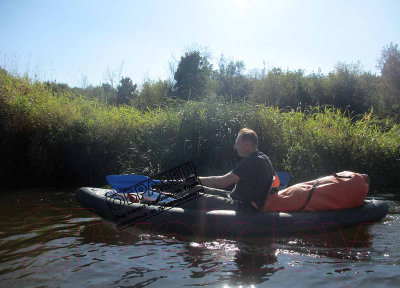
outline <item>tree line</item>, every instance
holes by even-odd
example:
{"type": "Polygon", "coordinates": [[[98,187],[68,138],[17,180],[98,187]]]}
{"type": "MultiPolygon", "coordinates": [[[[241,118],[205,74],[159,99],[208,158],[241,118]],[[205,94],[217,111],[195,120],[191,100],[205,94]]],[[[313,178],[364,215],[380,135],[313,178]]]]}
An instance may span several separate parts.
{"type": "Polygon", "coordinates": [[[245,62],[228,59],[222,55],[219,60],[216,68],[212,67],[210,54],[200,48],[192,49],[184,53],[177,62],[177,68],[172,73],[173,77],[166,80],[146,80],[140,85],[134,84],[129,77],[121,77],[116,86],[114,77],[109,77],[109,81],[98,86],[89,85],[83,88],[76,87],[72,88],[66,84],[51,82],[45,82],[52,90],[54,94],[72,91],[74,95],[95,99],[101,102],[116,105],[131,105],[139,109],[152,109],[156,107],[163,107],[171,99],[177,99],[185,101],[192,100],[197,101],[206,98],[222,98],[226,101],[235,102],[246,101],[273,106],[281,108],[289,107],[293,109],[319,105],[332,105],[338,108],[346,109],[356,114],[361,114],[373,110],[382,118],[391,118],[393,122],[399,122],[400,118],[399,110],[400,102],[400,53],[398,45],[391,43],[383,48],[377,66],[381,72],[381,76],[363,70],[360,62],[348,64],[339,62],[335,65],[334,69],[326,75],[319,71],[306,74],[304,70],[284,70],[277,67],[270,69],[257,69],[246,72],[245,62]]]}

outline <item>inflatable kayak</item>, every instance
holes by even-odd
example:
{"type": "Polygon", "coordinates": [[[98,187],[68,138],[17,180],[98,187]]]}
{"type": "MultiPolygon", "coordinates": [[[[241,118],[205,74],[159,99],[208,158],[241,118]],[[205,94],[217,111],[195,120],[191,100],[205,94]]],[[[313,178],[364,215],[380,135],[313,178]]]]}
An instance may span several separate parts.
{"type": "MultiPolygon", "coordinates": [[[[154,205],[148,202],[144,205],[142,197],[141,203],[135,203],[126,198],[126,194],[118,193],[112,189],[86,188],[76,190],[76,197],[80,204],[104,219],[114,222],[119,230],[145,224],[149,226],[150,231],[157,232],[195,235],[200,238],[204,236],[220,238],[228,238],[263,237],[301,233],[322,233],[326,230],[335,230],[367,223],[374,223],[384,218],[388,212],[389,207],[385,202],[373,200],[365,201],[361,206],[350,209],[330,211],[308,212],[247,212],[228,210],[209,210],[185,209],[179,208],[179,203],[174,207],[154,205]]],[[[200,194],[195,197],[202,197],[200,194]]]]}

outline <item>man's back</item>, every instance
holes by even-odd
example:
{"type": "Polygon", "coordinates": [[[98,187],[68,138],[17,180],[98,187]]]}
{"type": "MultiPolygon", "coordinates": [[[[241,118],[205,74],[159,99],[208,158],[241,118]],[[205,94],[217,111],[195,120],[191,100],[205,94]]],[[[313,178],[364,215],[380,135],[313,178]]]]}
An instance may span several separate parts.
{"type": "Polygon", "coordinates": [[[231,172],[237,175],[241,179],[236,184],[232,194],[243,199],[243,203],[247,208],[251,208],[251,201],[254,201],[258,207],[262,207],[266,194],[268,193],[272,183],[275,171],[268,157],[260,151],[254,151],[251,155],[243,159],[237,167],[231,172]]]}

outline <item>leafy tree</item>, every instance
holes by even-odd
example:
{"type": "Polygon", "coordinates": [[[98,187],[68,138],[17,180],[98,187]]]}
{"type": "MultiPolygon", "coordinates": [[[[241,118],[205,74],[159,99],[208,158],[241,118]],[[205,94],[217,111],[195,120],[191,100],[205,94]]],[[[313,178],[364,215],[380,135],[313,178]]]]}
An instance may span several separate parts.
{"type": "Polygon", "coordinates": [[[299,69],[298,71],[287,71],[278,78],[281,83],[281,90],[280,97],[277,102],[279,107],[290,107],[294,108],[307,105],[311,103],[311,98],[308,92],[307,85],[304,76],[304,70],[299,69]]]}
{"type": "Polygon", "coordinates": [[[124,104],[129,104],[129,103],[133,98],[135,94],[137,88],[137,84],[133,85],[132,80],[128,77],[124,78],[123,76],[117,88],[117,104],[121,105],[124,104]]]}
{"type": "Polygon", "coordinates": [[[377,67],[381,69],[382,77],[381,82],[379,86],[379,93],[383,110],[383,112],[386,116],[393,117],[396,122],[400,121],[400,116],[398,112],[400,109],[400,52],[397,44],[395,45],[391,44],[383,48],[382,52],[381,57],[378,61],[377,67]]]}
{"type": "Polygon", "coordinates": [[[1,65],[0,68],[0,76],[2,73],[5,77],[8,73],[5,69],[1,68],[1,65]]]}
{"type": "Polygon", "coordinates": [[[339,62],[335,67],[335,70],[329,73],[324,84],[325,92],[324,94],[326,98],[324,100],[321,104],[332,104],[337,107],[344,109],[348,107],[350,111],[353,111],[357,114],[364,112],[360,109],[365,101],[363,92],[360,88],[359,80],[362,74],[362,71],[360,62],[349,64],[339,62]]]}
{"type": "Polygon", "coordinates": [[[243,61],[232,61],[228,62],[222,54],[219,64],[219,69],[216,73],[214,78],[216,78],[216,94],[218,95],[227,96],[231,99],[236,100],[241,100],[246,98],[250,93],[252,89],[251,80],[244,74],[245,70],[245,65],[243,61]]]}
{"type": "Polygon", "coordinates": [[[206,55],[201,55],[200,51],[190,51],[185,53],[185,55],[181,57],[178,67],[174,75],[174,78],[176,82],[174,86],[174,92],[176,96],[182,99],[186,100],[191,99],[196,100],[200,99],[204,97],[207,91],[207,86],[211,76],[212,72],[212,64],[210,64],[206,55]]]}
{"type": "Polygon", "coordinates": [[[398,45],[393,45],[393,43],[389,43],[391,44],[383,48],[382,52],[381,57],[378,61],[377,67],[381,69],[382,77],[392,82],[396,87],[396,88],[400,89],[400,53],[398,45]]]}
{"type": "Polygon", "coordinates": [[[136,96],[132,104],[135,107],[142,110],[153,109],[157,107],[160,107],[165,105],[172,88],[169,80],[162,81],[162,80],[155,81],[148,79],[141,85],[140,93],[139,91],[137,98],[136,96]]]}
{"type": "Polygon", "coordinates": [[[71,88],[67,85],[69,84],[63,83],[58,83],[47,81],[42,83],[48,87],[52,90],[52,94],[55,95],[60,94],[67,93],[71,91],[71,88]]]}
{"type": "Polygon", "coordinates": [[[324,96],[324,92],[323,83],[325,77],[322,73],[320,68],[319,68],[317,73],[313,72],[309,75],[307,77],[308,89],[311,100],[311,104],[313,105],[317,105],[321,103],[324,96]]]}
{"type": "MultiPolygon", "coordinates": [[[[358,98],[361,99],[357,103],[355,108],[361,113],[368,111],[373,107],[374,111],[383,112],[384,108],[382,105],[383,104],[379,96],[379,89],[380,77],[370,72],[364,72],[359,78],[359,87],[360,93],[363,93],[363,96],[358,98]]],[[[381,113],[382,116],[385,113],[381,113]]]]}
{"type": "Polygon", "coordinates": [[[109,103],[115,102],[116,100],[117,94],[117,90],[114,88],[113,88],[111,84],[107,83],[102,83],[101,88],[102,88],[104,92],[105,100],[104,102],[109,103]]]}
{"type": "Polygon", "coordinates": [[[71,87],[72,93],[75,97],[81,97],[79,96],[84,95],[84,90],[82,88],[78,87],[73,87],[72,89],[71,87]]]}
{"type": "Polygon", "coordinates": [[[257,77],[253,79],[253,86],[252,97],[256,102],[261,103],[268,105],[273,105],[277,106],[280,99],[283,99],[283,91],[282,86],[283,82],[282,80],[284,75],[283,71],[279,68],[274,68],[267,73],[266,75],[264,70],[260,78],[257,77]]]}
{"type": "Polygon", "coordinates": [[[105,94],[103,88],[100,86],[95,86],[89,85],[84,91],[84,95],[85,95],[90,99],[96,99],[101,102],[106,102],[105,94]]]}

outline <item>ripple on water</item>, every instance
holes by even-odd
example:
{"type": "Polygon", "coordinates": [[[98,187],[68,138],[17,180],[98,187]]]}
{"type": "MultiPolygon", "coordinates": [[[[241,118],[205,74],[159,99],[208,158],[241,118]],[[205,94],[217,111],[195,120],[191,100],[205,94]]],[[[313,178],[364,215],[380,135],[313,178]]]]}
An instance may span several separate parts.
{"type": "Polygon", "coordinates": [[[390,213],[385,219],[374,226],[368,226],[360,230],[354,229],[343,230],[343,235],[336,233],[329,234],[329,241],[323,237],[311,236],[309,238],[301,236],[267,239],[239,240],[239,241],[207,239],[204,243],[200,240],[175,234],[165,235],[151,235],[146,232],[132,235],[132,231],[118,232],[109,223],[93,226],[91,222],[102,223],[101,219],[92,217],[90,213],[84,210],[76,217],[72,218],[45,211],[31,219],[36,226],[42,218],[49,218],[54,222],[54,230],[41,247],[36,247],[53,228],[49,223],[42,222],[39,230],[24,230],[22,225],[27,213],[45,202],[55,206],[69,215],[71,208],[80,208],[72,193],[68,194],[41,191],[39,196],[33,196],[29,193],[12,194],[20,200],[16,206],[9,205],[2,210],[11,216],[0,224],[0,283],[1,287],[14,286],[59,286],[66,287],[89,286],[97,287],[146,286],[219,286],[236,287],[240,285],[244,287],[276,286],[333,287],[337,285],[351,285],[355,287],[395,287],[398,283],[398,267],[400,263],[400,244],[398,240],[400,228],[400,200],[396,195],[380,196],[388,201],[390,208],[390,213]],[[29,269],[46,268],[42,271],[30,271],[21,267],[24,256],[29,269]],[[50,252],[59,258],[46,258],[45,254],[50,252]],[[35,251],[26,256],[35,247],[35,251]]]}

